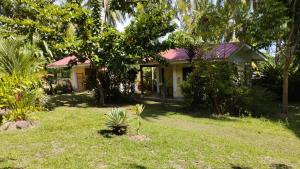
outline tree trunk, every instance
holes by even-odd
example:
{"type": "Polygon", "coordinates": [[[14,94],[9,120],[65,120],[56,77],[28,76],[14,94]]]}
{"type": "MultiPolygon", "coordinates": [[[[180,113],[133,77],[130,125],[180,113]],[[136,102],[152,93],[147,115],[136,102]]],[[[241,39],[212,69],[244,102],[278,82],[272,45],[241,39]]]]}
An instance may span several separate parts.
{"type": "Polygon", "coordinates": [[[279,65],[280,61],[280,40],[277,40],[276,45],[276,49],[275,60],[275,64],[278,65],[279,65]]]}
{"type": "Polygon", "coordinates": [[[217,97],[213,96],[209,96],[212,104],[212,110],[213,114],[220,115],[222,115],[223,114],[221,110],[220,105],[219,105],[217,97]]]}
{"type": "Polygon", "coordinates": [[[285,60],[283,72],[283,78],[282,95],[282,112],[286,117],[288,114],[288,85],[289,73],[290,57],[290,49],[291,48],[287,47],[285,56],[285,60]]]}
{"type": "Polygon", "coordinates": [[[96,69],[96,88],[97,88],[96,92],[98,92],[98,97],[100,97],[95,99],[97,99],[97,103],[101,105],[102,106],[105,104],[104,99],[104,91],[102,86],[101,81],[99,77],[99,73],[98,71],[100,70],[96,69]]]}

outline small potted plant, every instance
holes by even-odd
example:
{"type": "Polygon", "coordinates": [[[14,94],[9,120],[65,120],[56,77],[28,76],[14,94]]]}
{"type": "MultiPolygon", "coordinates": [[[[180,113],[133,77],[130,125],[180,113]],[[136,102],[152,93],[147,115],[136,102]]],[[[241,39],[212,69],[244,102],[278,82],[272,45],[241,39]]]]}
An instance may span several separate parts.
{"type": "Polygon", "coordinates": [[[128,125],[127,120],[127,115],[125,111],[125,110],[118,108],[114,108],[110,111],[112,112],[107,113],[107,121],[106,125],[111,129],[113,134],[120,135],[126,134],[127,132],[128,125]]]}

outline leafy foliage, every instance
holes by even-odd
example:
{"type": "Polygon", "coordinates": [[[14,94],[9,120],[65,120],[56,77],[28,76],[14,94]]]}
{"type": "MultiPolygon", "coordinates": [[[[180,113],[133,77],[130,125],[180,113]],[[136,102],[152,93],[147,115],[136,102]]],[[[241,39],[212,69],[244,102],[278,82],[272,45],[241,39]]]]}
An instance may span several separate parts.
{"type": "Polygon", "coordinates": [[[141,128],[141,115],[145,108],[146,107],[142,104],[136,104],[134,107],[135,113],[137,116],[138,126],[136,130],[137,131],[137,135],[139,135],[139,132],[141,128]]]}
{"type": "Polygon", "coordinates": [[[111,129],[113,133],[119,135],[126,134],[128,125],[127,122],[127,112],[126,114],[125,110],[118,108],[114,108],[110,111],[112,112],[107,113],[107,121],[106,125],[111,129]]]}
{"type": "Polygon", "coordinates": [[[19,39],[15,40],[1,40],[0,43],[1,48],[0,51],[0,68],[1,72],[0,81],[0,104],[2,108],[8,109],[12,112],[6,115],[5,120],[15,121],[18,120],[27,120],[29,113],[39,110],[43,107],[42,103],[44,92],[42,88],[42,79],[44,74],[41,71],[44,61],[43,57],[36,53],[39,53],[38,50],[29,44],[25,43],[25,44],[19,39]]]}
{"type": "Polygon", "coordinates": [[[37,46],[24,42],[24,39],[20,38],[19,39],[13,40],[1,40],[0,43],[0,75],[4,75],[8,74],[11,75],[15,73],[18,74],[29,74],[37,72],[43,69],[43,65],[45,62],[45,58],[44,60],[43,54],[37,47],[37,46]]]}
{"type": "Polygon", "coordinates": [[[275,114],[277,109],[275,102],[277,98],[276,94],[267,88],[262,87],[257,84],[253,87],[247,86],[240,78],[234,64],[227,61],[222,61],[218,60],[212,61],[201,60],[194,63],[194,71],[188,76],[187,81],[184,81],[181,87],[185,97],[191,104],[195,105],[204,104],[211,108],[211,114],[223,115],[227,113],[240,116],[243,115],[252,115],[256,117],[261,116],[270,116],[275,114]]]}
{"type": "Polygon", "coordinates": [[[229,62],[225,61],[210,61],[200,60],[195,63],[193,72],[188,76],[187,81],[183,82],[182,86],[182,90],[185,97],[191,99],[191,102],[198,104],[203,101],[210,106],[212,113],[217,114],[222,114],[227,113],[229,103],[232,102],[234,96],[236,95],[238,87],[238,75],[233,64],[229,62]]]}
{"type": "Polygon", "coordinates": [[[158,4],[153,3],[149,3],[145,5],[139,4],[137,8],[137,11],[134,16],[135,18],[129,26],[125,28],[125,36],[126,52],[133,58],[140,62],[144,59],[149,59],[153,58],[159,61],[162,59],[158,54],[162,51],[164,51],[173,46],[166,41],[160,41],[159,38],[163,38],[165,36],[169,33],[175,30],[176,26],[172,21],[174,15],[174,11],[170,9],[168,5],[164,3],[158,4]]]}
{"type": "Polygon", "coordinates": [[[259,86],[255,86],[251,88],[244,88],[244,91],[238,95],[232,105],[232,109],[236,114],[241,115],[250,115],[254,117],[259,117],[263,116],[265,117],[269,117],[273,116],[278,113],[278,105],[276,101],[277,97],[277,95],[273,92],[265,88],[259,86]]]}

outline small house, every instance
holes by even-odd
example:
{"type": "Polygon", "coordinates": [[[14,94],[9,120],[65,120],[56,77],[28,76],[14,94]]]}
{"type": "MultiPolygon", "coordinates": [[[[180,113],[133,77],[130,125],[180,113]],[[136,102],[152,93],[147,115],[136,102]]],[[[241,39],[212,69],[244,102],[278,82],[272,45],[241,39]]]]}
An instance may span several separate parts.
{"type": "MultiPolygon", "coordinates": [[[[184,80],[186,80],[187,76],[192,70],[191,61],[197,58],[189,56],[189,51],[183,48],[178,48],[176,49],[171,49],[160,54],[167,61],[168,65],[162,65],[157,62],[147,62],[140,65],[140,71],[141,91],[142,95],[144,94],[143,85],[144,80],[143,73],[143,68],[148,67],[152,67],[154,72],[152,77],[155,82],[154,92],[159,95],[161,94],[161,87],[164,83],[166,97],[173,98],[182,98],[181,85],[184,80]]],[[[217,46],[210,51],[203,54],[202,58],[207,60],[214,59],[222,59],[231,62],[235,63],[239,72],[245,71],[245,66],[249,66],[253,63],[266,60],[265,56],[259,51],[244,43],[225,43],[217,46]]]]}

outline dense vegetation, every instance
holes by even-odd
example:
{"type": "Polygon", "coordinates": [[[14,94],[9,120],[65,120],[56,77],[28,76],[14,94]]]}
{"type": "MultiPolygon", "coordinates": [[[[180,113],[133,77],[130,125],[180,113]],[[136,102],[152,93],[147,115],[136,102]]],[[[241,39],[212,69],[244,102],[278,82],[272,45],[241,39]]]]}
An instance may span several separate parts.
{"type": "MultiPolygon", "coordinates": [[[[165,168],[299,168],[300,145],[299,104],[288,104],[288,99],[300,101],[300,0],[148,0],[0,0],[0,168],[165,168]],[[154,102],[146,102],[133,106],[116,104],[135,95],[135,87],[139,64],[154,60],[165,67],[169,65],[159,54],[171,48],[186,48],[191,61],[192,71],[183,82],[181,87],[186,100],[189,104],[165,103],[166,84],[155,84],[162,87],[162,105],[154,102]],[[91,64],[90,75],[87,80],[88,88],[94,92],[88,93],[46,96],[44,91],[54,94],[52,73],[56,71],[46,72],[46,64],[73,54],[78,58],[68,63],[69,67],[60,71],[70,75],[70,68],[80,62],[89,60],[91,64]],[[243,72],[238,71],[235,63],[214,58],[206,60],[203,56],[220,44],[230,42],[247,44],[256,50],[263,51],[268,57],[268,61],[264,63],[247,63],[243,72]],[[268,50],[275,48],[276,52],[269,58],[268,50]],[[22,124],[29,129],[20,131],[22,124]],[[252,79],[254,68],[257,76],[252,79]],[[282,119],[273,118],[279,114],[282,119]],[[123,31],[117,26],[124,25],[123,31]],[[281,98],[283,104],[277,104],[281,98]],[[37,116],[38,122],[33,121],[37,116]]],[[[72,86],[67,82],[55,89],[65,92],[72,92],[72,86]]],[[[145,73],[146,80],[153,78],[149,68],[145,73]]]]}
{"type": "Polygon", "coordinates": [[[0,104],[1,108],[5,111],[3,120],[15,121],[18,120],[26,120],[31,112],[37,111],[42,109],[44,101],[43,98],[44,92],[42,86],[42,80],[44,73],[42,73],[43,70],[44,58],[42,54],[36,46],[27,42],[24,42],[24,39],[18,39],[14,40],[0,40],[0,104]]]}
{"type": "MultiPolygon", "coordinates": [[[[183,1],[126,1],[104,0],[75,1],[67,0],[62,2],[54,1],[14,0],[10,1],[5,0],[0,3],[0,33],[3,39],[13,39],[19,36],[25,37],[26,41],[42,52],[48,62],[73,54],[77,57],[79,61],[90,60],[93,70],[89,79],[89,88],[94,90],[96,101],[103,106],[106,99],[114,100],[123,96],[131,96],[134,92],[133,86],[137,73],[136,64],[150,60],[155,60],[160,63],[165,64],[159,53],[173,47],[184,47],[188,49],[190,55],[196,55],[194,51],[201,48],[196,57],[201,57],[201,53],[208,51],[220,43],[235,42],[247,43],[257,49],[267,48],[276,46],[275,68],[265,63],[262,69],[263,79],[256,83],[262,92],[257,93],[273,92],[282,95],[282,112],[287,116],[288,106],[288,78],[291,74],[291,91],[297,91],[299,68],[299,41],[299,17],[297,11],[299,4],[298,0],[279,0],[275,2],[271,0],[265,0],[258,4],[251,1],[217,1],[213,3],[207,0],[195,1],[191,0],[183,1]],[[118,22],[126,21],[126,17],[129,22],[128,26],[123,31],[119,31],[116,26],[118,22]],[[124,85],[124,90],[120,90],[120,84],[124,85]]],[[[226,113],[241,114],[240,111],[258,114],[262,114],[251,108],[256,106],[242,103],[241,106],[235,107],[230,106],[237,100],[256,100],[250,97],[254,90],[243,83],[244,79],[238,77],[233,67],[228,69],[228,65],[215,62],[209,62],[204,64],[200,62],[193,63],[195,68],[188,81],[183,86],[187,98],[194,100],[205,100],[210,106],[213,113],[222,114],[226,113]],[[198,86],[192,85],[200,78],[203,82],[198,86]],[[213,72],[212,76],[207,76],[211,70],[213,72]],[[217,77],[223,73],[225,76],[217,77]]],[[[28,79],[26,75],[18,76],[11,90],[19,90],[19,80],[23,78],[28,79]]],[[[29,88],[33,89],[38,88],[34,79],[29,79],[30,83],[29,88]]],[[[8,91],[11,95],[26,95],[8,91]]],[[[37,100],[33,96],[32,103],[37,100]]],[[[70,66],[77,63],[73,61],[70,66]]],[[[30,50],[34,47],[27,46],[30,50]]],[[[34,64],[30,68],[35,69],[34,64]]],[[[39,62],[38,57],[34,60],[39,62]]],[[[11,50],[8,46],[6,50],[11,50]]],[[[0,56],[5,60],[5,56],[0,56]]]]}

